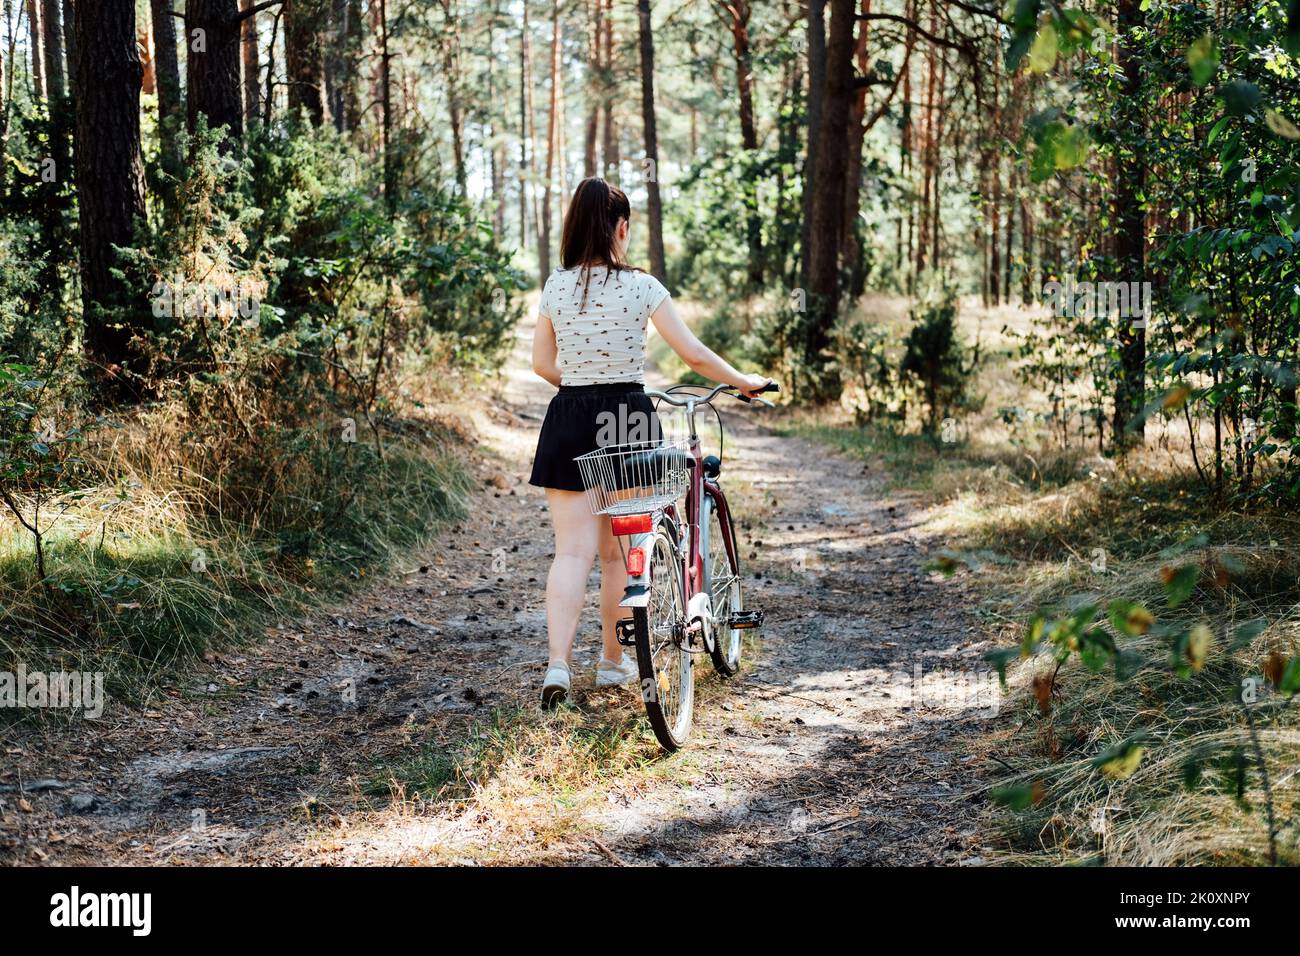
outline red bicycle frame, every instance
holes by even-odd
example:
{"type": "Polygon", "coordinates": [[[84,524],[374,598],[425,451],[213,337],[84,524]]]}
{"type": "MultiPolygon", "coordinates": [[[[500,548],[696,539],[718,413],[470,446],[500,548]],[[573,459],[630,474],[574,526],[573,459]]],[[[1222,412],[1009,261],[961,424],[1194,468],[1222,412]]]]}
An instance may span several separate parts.
{"type": "Polygon", "coordinates": [[[690,475],[685,500],[685,528],[677,504],[670,504],[659,512],[612,518],[614,535],[631,537],[625,554],[628,582],[621,607],[644,607],[648,604],[650,589],[649,549],[652,545],[660,513],[667,517],[676,536],[681,558],[680,570],[683,602],[691,627],[703,631],[706,646],[713,641],[712,612],[704,578],[705,550],[702,502],[707,494],[719,516],[719,524],[728,554],[734,558],[736,545],[728,502],[716,479],[705,474],[702,446],[695,424],[695,407],[700,404],[707,404],[723,387],[718,387],[708,397],[693,396],[680,402],[664,393],[651,393],[686,408],[689,427],[690,475]]]}

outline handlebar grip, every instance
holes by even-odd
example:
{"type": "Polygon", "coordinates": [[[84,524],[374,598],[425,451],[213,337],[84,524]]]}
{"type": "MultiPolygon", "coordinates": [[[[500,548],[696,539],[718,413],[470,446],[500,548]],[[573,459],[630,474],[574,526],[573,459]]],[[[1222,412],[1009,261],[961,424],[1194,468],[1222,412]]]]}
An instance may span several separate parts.
{"type": "MultiPolygon", "coordinates": [[[[770,382],[757,392],[759,393],[770,392],[780,392],[780,386],[774,382],[770,382]]],[[[737,393],[735,397],[739,400],[747,404],[753,401],[749,396],[737,393]]]]}

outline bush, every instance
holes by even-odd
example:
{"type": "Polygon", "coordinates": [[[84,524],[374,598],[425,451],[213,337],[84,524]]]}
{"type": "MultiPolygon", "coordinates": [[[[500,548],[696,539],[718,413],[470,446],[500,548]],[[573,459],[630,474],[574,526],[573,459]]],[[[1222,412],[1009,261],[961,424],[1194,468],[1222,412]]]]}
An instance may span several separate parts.
{"type": "Polygon", "coordinates": [[[946,293],[940,301],[924,305],[919,312],[913,311],[911,315],[914,324],[904,343],[904,353],[899,366],[899,379],[922,400],[925,411],[925,427],[928,432],[935,432],[940,419],[948,416],[953,407],[965,407],[969,404],[968,382],[979,361],[979,346],[969,351],[960,341],[956,327],[957,308],[955,298],[951,293],[946,293]]]}
{"type": "Polygon", "coordinates": [[[438,189],[408,188],[391,208],[381,201],[373,163],[330,131],[251,134],[241,159],[219,150],[219,137],[201,128],[183,141],[188,171],[175,185],[177,205],[143,225],[119,266],[141,292],[134,314],[134,390],[148,400],[106,415],[89,409],[76,316],[45,302],[40,223],[5,219],[0,233],[0,452],[0,662],[74,661],[107,671],[114,692],[147,697],[160,665],[182,661],[216,642],[237,640],[267,618],[301,611],[319,595],[372,574],[459,511],[469,486],[454,439],[419,410],[436,400],[440,369],[490,370],[501,362],[522,307],[514,294],[524,279],[463,199],[438,189]],[[432,369],[413,390],[405,373],[415,360],[432,369]]]}

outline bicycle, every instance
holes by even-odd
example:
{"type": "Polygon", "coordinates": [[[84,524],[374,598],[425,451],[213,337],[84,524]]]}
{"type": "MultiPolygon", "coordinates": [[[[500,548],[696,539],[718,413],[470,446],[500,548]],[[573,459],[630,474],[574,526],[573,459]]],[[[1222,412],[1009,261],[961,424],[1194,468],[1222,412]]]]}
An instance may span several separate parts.
{"type": "MultiPolygon", "coordinates": [[[[624,556],[629,581],[620,605],[633,613],[618,623],[618,643],[636,650],[643,703],[659,744],[670,753],[680,748],[688,738],[693,718],[695,656],[706,652],[720,676],[731,677],[739,671],[744,633],[762,625],[763,611],[744,609],[738,545],[731,512],[720,484],[721,458],[703,455],[695,418],[698,406],[708,406],[716,415],[721,436],[721,416],[711,402],[724,391],[743,401],[752,401],[726,385],[715,386],[706,396],[673,394],[696,386],[677,385],[664,392],[646,389],[647,396],[685,410],[688,438],[632,442],[604,448],[575,458],[593,513],[608,515],[624,556]],[[680,511],[676,502],[685,492],[685,501],[680,511]]],[[[779,391],[779,386],[771,382],[763,391],[779,391]]],[[[769,401],[753,398],[770,408],[769,401]]]]}

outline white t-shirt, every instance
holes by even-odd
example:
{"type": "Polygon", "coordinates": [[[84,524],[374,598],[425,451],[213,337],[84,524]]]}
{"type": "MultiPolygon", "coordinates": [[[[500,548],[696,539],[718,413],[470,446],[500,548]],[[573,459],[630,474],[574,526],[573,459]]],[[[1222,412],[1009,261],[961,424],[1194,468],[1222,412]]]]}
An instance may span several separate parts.
{"type": "Polygon", "coordinates": [[[582,385],[615,382],[643,382],[647,319],[670,294],[651,274],[632,270],[609,270],[604,267],[591,268],[585,307],[581,308],[583,291],[581,268],[555,270],[547,280],[540,299],[539,312],[550,320],[554,328],[563,385],[582,385]]]}

